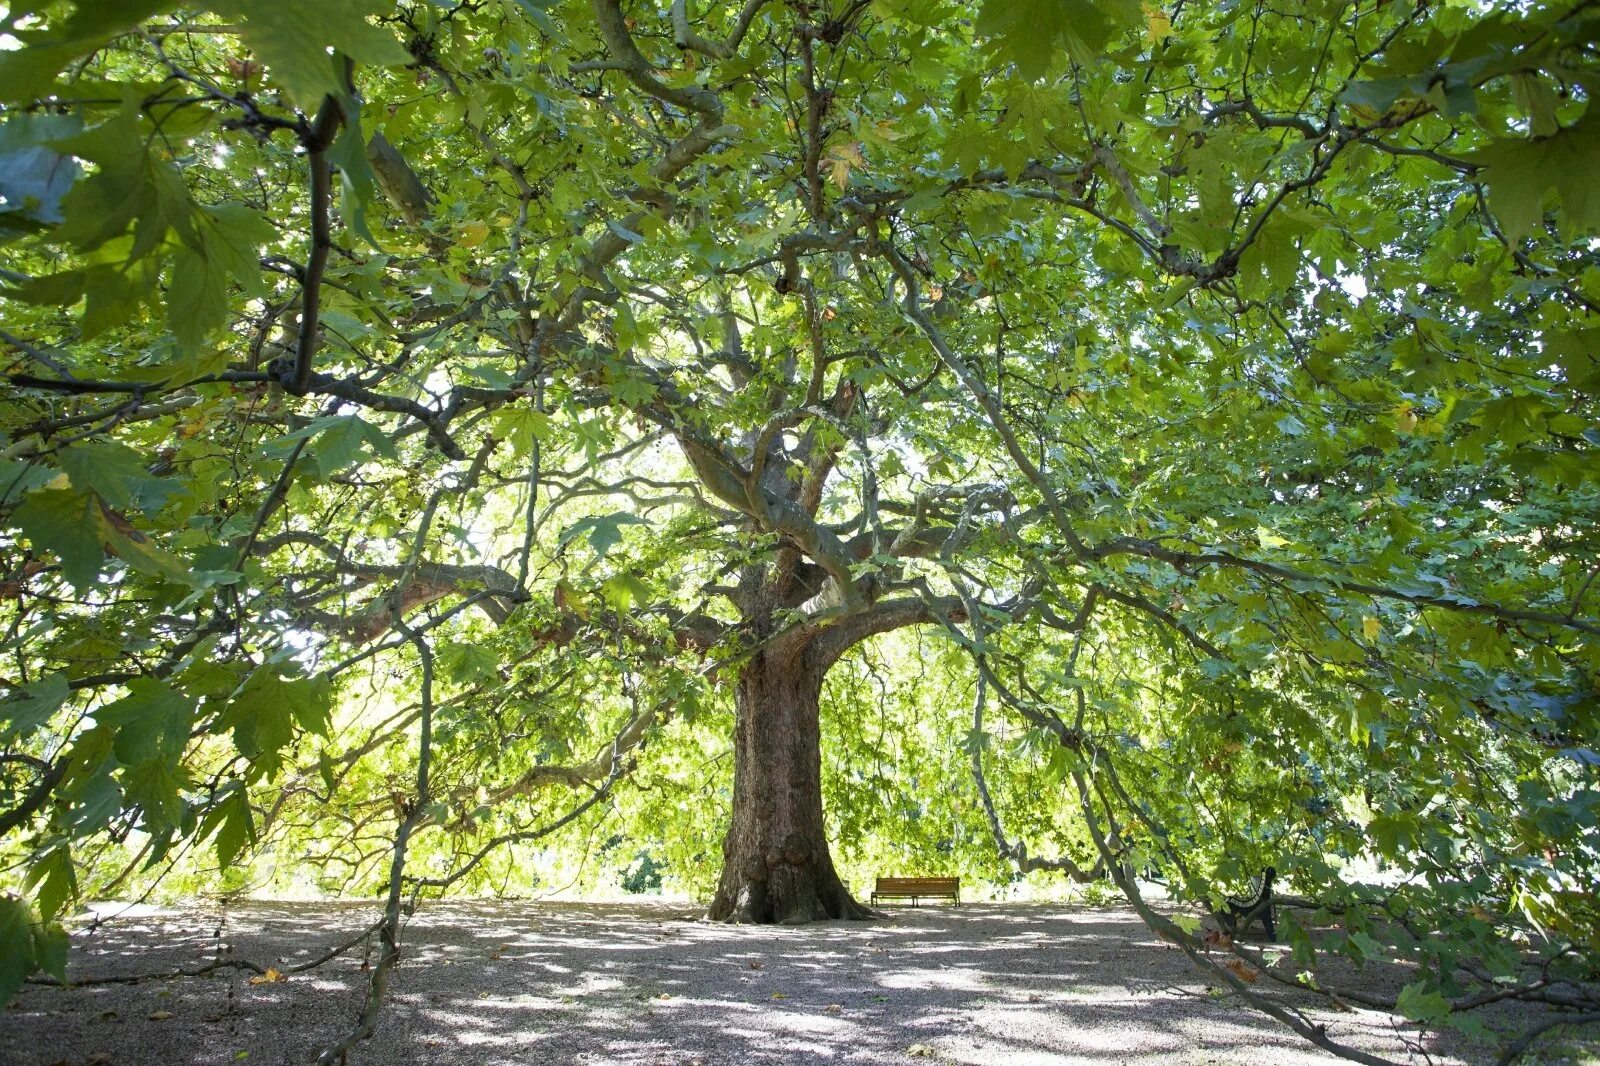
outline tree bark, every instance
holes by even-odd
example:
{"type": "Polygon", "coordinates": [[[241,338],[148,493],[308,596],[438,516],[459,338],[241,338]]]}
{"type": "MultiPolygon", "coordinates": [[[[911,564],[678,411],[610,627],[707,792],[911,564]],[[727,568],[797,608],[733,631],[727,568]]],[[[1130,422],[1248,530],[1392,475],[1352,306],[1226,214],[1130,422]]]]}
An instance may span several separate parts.
{"type": "Polygon", "coordinates": [[[821,687],[828,661],[811,648],[760,653],[744,667],[736,682],[735,775],[731,823],[724,841],[724,869],[708,916],[715,920],[755,923],[799,924],[822,919],[866,919],[874,913],[851,896],[834,869],[824,827],[821,788],[819,705],[821,687]]]}

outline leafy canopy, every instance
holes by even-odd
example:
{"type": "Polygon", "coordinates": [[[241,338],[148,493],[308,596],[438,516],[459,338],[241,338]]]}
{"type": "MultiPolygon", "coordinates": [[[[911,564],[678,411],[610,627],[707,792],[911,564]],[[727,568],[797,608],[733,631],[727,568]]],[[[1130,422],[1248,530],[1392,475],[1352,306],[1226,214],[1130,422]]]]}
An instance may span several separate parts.
{"type": "Polygon", "coordinates": [[[771,632],[816,632],[847,656],[826,692],[826,790],[842,868],[861,876],[906,853],[993,878],[1003,865],[1084,873],[1109,856],[1161,862],[1181,899],[1211,901],[1269,862],[1306,894],[1348,907],[1335,932],[1290,932],[1297,957],[1402,955],[1425,966],[1400,1008],[1427,1022],[1445,1018],[1462,958],[1510,974],[1516,929],[1542,929],[1565,966],[1600,952],[1593,896],[1600,811],[1597,270],[1600,12],[1585,4],[1132,3],[1125,0],[621,3],[82,0],[14,5],[0,20],[0,235],[5,241],[4,405],[0,410],[0,595],[8,695],[0,706],[0,829],[21,896],[0,898],[0,997],[33,965],[60,968],[54,920],[76,895],[217,863],[232,887],[251,885],[250,858],[276,851],[330,892],[381,884],[395,829],[418,891],[500,886],[560,814],[648,849],[682,885],[709,885],[727,793],[729,680],[771,632]],[[1352,876],[1376,864],[1401,886],[1378,892],[1352,876]]]}

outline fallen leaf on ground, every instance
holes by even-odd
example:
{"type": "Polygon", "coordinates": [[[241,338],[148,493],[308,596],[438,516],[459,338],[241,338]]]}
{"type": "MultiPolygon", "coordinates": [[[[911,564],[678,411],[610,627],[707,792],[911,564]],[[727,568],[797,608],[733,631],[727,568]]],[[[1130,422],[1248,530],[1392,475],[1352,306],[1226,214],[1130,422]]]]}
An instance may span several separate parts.
{"type": "Polygon", "coordinates": [[[269,967],[264,973],[250,977],[247,982],[252,985],[261,985],[286,981],[288,976],[275,967],[269,967]]]}
{"type": "Polygon", "coordinates": [[[825,1008],[826,1013],[833,1014],[840,1014],[842,1011],[842,1005],[835,1003],[831,1004],[828,1004],[825,1008]]]}
{"type": "Polygon", "coordinates": [[[753,961],[749,963],[749,969],[754,970],[760,970],[764,968],[764,963],[757,961],[753,961]]]}
{"type": "Polygon", "coordinates": [[[175,1016],[173,1012],[165,1010],[158,1010],[148,1014],[147,1017],[150,1020],[162,1021],[171,1019],[175,1016]]]}
{"type": "Polygon", "coordinates": [[[906,1053],[910,1056],[917,1057],[930,1057],[934,1054],[934,1050],[931,1046],[919,1043],[908,1046],[906,1053]]]}
{"type": "Polygon", "coordinates": [[[771,999],[776,1000],[783,1000],[789,998],[787,994],[780,992],[773,992],[771,995],[771,999]]]}
{"type": "Polygon", "coordinates": [[[89,1055],[85,1060],[85,1066],[109,1066],[113,1061],[112,1055],[108,1052],[97,1052],[89,1055]]]}
{"type": "Polygon", "coordinates": [[[1241,959],[1233,958],[1225,961],[1226,968],[1236,976],[1247,983],[1256,983],[1260,972],[1241,959]]]}

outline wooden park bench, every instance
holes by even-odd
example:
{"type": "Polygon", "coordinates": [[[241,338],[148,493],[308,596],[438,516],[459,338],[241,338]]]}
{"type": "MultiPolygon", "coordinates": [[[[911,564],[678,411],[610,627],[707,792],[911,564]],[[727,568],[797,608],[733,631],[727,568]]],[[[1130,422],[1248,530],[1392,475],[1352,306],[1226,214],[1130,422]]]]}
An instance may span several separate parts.
{"type": "Polygon", "coordinates": [[[951,877],[877,877],[871,900],[874,905],[881,899],[911,899],[915,907],[921,898],[939,899],[944,897],[959,907],[959,878],[951,877]]]}

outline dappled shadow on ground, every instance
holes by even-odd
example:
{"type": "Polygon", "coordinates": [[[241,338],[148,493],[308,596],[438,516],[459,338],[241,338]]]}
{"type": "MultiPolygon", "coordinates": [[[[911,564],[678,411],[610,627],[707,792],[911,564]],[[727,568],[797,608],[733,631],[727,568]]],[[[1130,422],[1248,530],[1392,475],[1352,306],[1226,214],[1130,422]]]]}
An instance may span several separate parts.
{"type": "MultiPolygon", "coordinates": [[[[902,910],[874,923],[823,923],[796,929],[733,927],[700,922],[696,911],[666,906],[538,905],[499,902],[448,904],[422,909],[405,928],[406,950],[378,1036],[351,1057],[366,1063],[463,1063],[711,1064],[944,1062],[1052,1066],[1080,1063],[1303,1063],[1333,1061],[1270,1021],[1210,989],[1178,950],[1156,941],[1130,912],[1012,904],[902,910]]],[[[0,1018],[0,1063],[303,1064],[350,1026],[367,978],[360,950],[282,982],[251,983],[246,972],[137,984],[28,989],[0,1018]]],[[[315,956],[371,921],[374,908],[323,904],[253,904],[224,911],[137,912],[74,939],[73,975],[102,977],[197,965],[222,956],[286,965],[315,956]]],[[[1412,1057],[1417,1036],[1386,1015],[1364,1011],[1321,1016],[1338,1038],[1401,1060],[1412,1057]]],[[[1260,987],[1285,1005],[1314,1006],[1309,995],[1262,981],[1260,987]]],[[[1428,1044],[1434,1062],[1458,1061],[1463,1048],[1428,1044]]]]}

